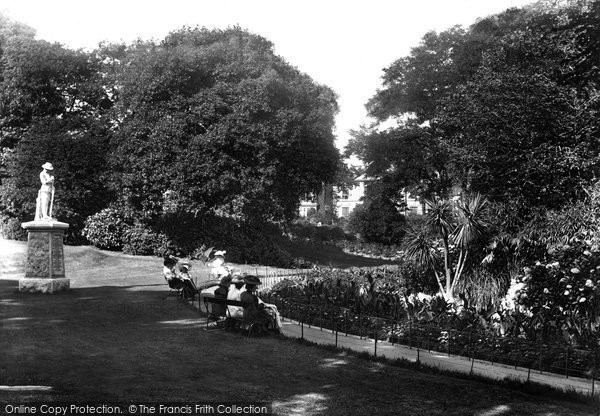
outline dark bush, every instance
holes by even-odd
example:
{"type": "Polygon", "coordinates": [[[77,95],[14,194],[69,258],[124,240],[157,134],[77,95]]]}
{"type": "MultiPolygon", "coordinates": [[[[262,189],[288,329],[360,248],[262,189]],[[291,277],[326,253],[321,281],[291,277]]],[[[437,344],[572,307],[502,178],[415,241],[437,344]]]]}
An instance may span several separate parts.
{"type": "Polygon", "coordinates": [[[386,244],[399,244],[406,232],[406,219],[392,203],[377,199],[365,205],[358,205],[350,215],[347,227],[350,231],[360,236],[364,241],[386,244]]]}
{"type": "Polygon", "coordinates": [[[82,232],[83,236],[92,244],[100,248],[111,250],[119,250],[123,248],[124,233],[128,227],[123,217],[117,209],[111,208],[107,208],[87,218],[82,232]]]}
{"type": "Polygon", "coordinates": [[[285,267],[292,263],[291,255],[283,248],[285,239],[279,227],[275,224],[255,223],[245,223],[214,215],[199,217],[187,214],[173,213],[162,217],[157,223],[155,228],[161,230],[168,238],[171,247],[179,255],[189,255],[200,252],[202,247],[213,247],[227,251],[227,260],[234,263],[260,264],[285,267]]]}
{"type": "Polygon", "coordinates": [[[155,231],[148,226],[139,223],[131,227],[127,227],[124,231],[123,236],[123,252],[127,254],[140,255],[152,255],[163,256],[169,253],[177,252],[176,248],[169,240],[165,234],[155,231]]]}
{"type": "MultiPolygon", "coordinates": [[[[260,264],[284,267],[294,266],[294,258],[285,250],[287,239],[277,224],[242,223],[229,218],[214,215],[199,217],[184,213],[167,213],[150,224],[140,221],[134,222],[117,208],[108,208],[88,218],[84,231],[84,235],[90,243],[100,248],[113,250],[122,249],[126,254],[155,255],[173,254],[179,256],[197,256],[209,247],[213,247],[227,251],[227,260],[234,263],[260,264]]],[[[341,230],[324,230],[325,235],[335,234],[340,235],[341,230]]]]}
{"type": "Polygon", "coordinates": [[[11,240],[18,240],[23,241],[27,239],[27,233],[21,226],[21,222],[19,219],[10,217],[2,217],[0,220],[0,234],[3,238],[11,240]]]}

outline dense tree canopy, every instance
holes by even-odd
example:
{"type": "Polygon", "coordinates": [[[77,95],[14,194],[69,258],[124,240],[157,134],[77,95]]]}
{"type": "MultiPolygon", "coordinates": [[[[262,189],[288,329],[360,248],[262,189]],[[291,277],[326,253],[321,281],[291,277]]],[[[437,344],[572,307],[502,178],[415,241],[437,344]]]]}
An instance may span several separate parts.
{"type": "Polygon", "coordinates": [[[399,59],[384,71],[383,86],[367,104],[368,111],[377,121],[375,126],[355,134],[346,152],[358,155],[368,166],[369,173],[391,188],[390,192],[403,187],[417,189],[420,194],[444,196],[454,184],[469,192],[481,192],[494,201],[512,202],[518,210],[536,207],[555,208],[583,196],[582,188],[596,177],[600,163],[597,150],[600,133],[598,117],[598,28],[600,24],[599,2],[580,1],[558,6],[545,1],[522,9],[514,9],[480,20],[467,29],[456,27],[440,33],[428,33],[409,56],[399,59]],[[397,127],[381,131],[379,126],[391,118],[397,120],[397,127]]]}
{"type": "Polygon", "coordinates": [[[35,39],[33,31],[9,20],[0,18],[0,149],[2,156],[0,163],[0,206],[4,222],[31,220],[35,211],[35,199],[40,185],[38,175],[44,162],[51,161],[57,172],[57,186],[61,190],[56,194],[55,213],[62,219],[72,224],[70,237],[76,240],[78,232],[87,216],[93,213],[109,199],[108,192],[102,179],[107,163],[106,158],[110,134],[109,121],[105,113],[112,104],[100,82],[100,61],[81,51],[72,51],[62,46],[35,39]]]}
{"type": "MultiPolygon", "coordinates": [[[[112,165],[114,172],[114,185],[133,206],[150,217],[160,213],[167,191],[179,210],[198,213],[212,212],[244,219],[290,220],[295,214],[300,197],[333,179],[339,158],[332,133],[337,106],[335,95],[329,88],[319,85],[274,54],[271,42],[238,28],[225,30],[185,29],[170,34],[162,43],[141,42],[117,51],[119,63],[115,70],[118,89],[118,130],[113,142],[112,165]]],[[[109,47],[104,53],[112,54],[109,47]]]]}
{"type": "Polygon", "coordinates": [[[352,212],[349,218],[348,227],[349,230],[359,235],[364,241],[380,243],[388,245],[400,243],[405,232],[406,226],[406,222],[405,217],[401,214],[396,205],[392,205],[387,198],[373,198],[365,204],[358,205],[352,212]]]}
{"type": "Polygon", "coordinates": [[[71,241],[76,240],[87,217],[111,205],[130,221],[156,228],[171,221],[164,215],[219,216],[252,222],[288,220],[295,216],[301,196],[314,191],[337,177],[340,159],[333,137],[334,117],[337,111],[336,97],[332,90],[315,82],[275,54],[269,41],[239,28],[215,30],[185,28],[172,33],[160,42],[140,40],[132,44],[103,44],[94,52],[77,51],[36,39],[33,29],[0,17],[0,215],[5,227],[18,229],[18,223],[32,219],[42,163],[49,161],[55,165],[57,185],[54,214],[71,224],[71,241]]]}

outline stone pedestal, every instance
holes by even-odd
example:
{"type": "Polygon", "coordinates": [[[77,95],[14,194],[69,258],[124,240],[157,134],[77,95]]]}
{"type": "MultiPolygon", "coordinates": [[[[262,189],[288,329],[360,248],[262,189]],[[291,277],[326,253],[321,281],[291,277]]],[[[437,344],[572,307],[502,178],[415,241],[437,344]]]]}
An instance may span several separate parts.
{"type": "Polygon", "coordinates": [[[34,221],[23,223],[22,227],[28,231],[28,238],[27,259],[25,277],[19,281],[19,291],[37,293],[52,293],[69,289],[71,281],[65,277],[63,241],[65,231],[69,226],[68,224],[53,220],[51,221],[34,221]]]}

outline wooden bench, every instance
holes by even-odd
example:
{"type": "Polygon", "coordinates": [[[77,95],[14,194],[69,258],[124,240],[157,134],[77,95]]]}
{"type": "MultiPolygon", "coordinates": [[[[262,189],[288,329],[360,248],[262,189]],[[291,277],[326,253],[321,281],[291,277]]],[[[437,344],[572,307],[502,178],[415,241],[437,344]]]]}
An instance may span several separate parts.
{"type": "Polygon", "coordinates": [[[227,306],[244,307],[244,304],[240,301],[223,298],[219,298],[210,296],[203,296],[205,308],[208,314],[207,321],[207,330],[210,322],[212,320],[218,323],[221,321],[221,318],[229,319],[235,321],[248,328],[248,338],[251,334],[256,325],[256,322],[250,322],[243,318],[237,318],[228,316],[227,310],[227,306]],[[212,306],[209,310],[209,304],[216,305],[220,305],[225,306],[222,312],[217,314],[212,311],[212,306]]]}

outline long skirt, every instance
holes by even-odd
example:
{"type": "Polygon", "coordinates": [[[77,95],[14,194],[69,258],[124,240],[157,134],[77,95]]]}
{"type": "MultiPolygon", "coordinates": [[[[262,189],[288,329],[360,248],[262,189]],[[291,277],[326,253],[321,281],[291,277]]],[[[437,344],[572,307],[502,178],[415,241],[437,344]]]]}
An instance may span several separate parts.
{"type": "Polygon", "coordinates": [[[281,320],[280,315],[276,306],[272,304],[263,303],[264,307],[263,311],[264,310],[268,315],[270,319],[270,329],[280,332],[282,328],[281,320]]]}

